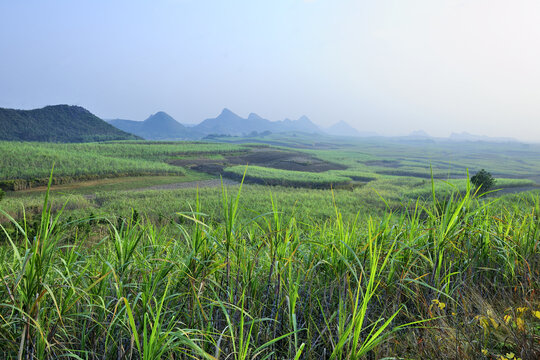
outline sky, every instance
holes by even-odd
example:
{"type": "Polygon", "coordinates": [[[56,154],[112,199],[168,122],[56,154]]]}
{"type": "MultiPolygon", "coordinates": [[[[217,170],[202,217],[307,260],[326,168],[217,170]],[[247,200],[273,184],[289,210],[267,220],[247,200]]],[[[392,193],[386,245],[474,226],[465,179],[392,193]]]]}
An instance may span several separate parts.
{"type": "Polygon", "coordinates": [[[344,120],[359,130],[387,135],[403,135],[421,129],[436,137],[464,131],[491,136],[513,137],[525,141],[540,142],[540,1],[534,0],[355,0],[145,0],[28,0],[22,1],[0,0],[0,107],[30,109],[52,104],[81,105],[100,117],[141,120],[158,111],[164,111],[183,123],[195,123],[218,115],[225,106],[243,117],[252,112],[271,120],[307,116],[322,127],[344,120]]]}

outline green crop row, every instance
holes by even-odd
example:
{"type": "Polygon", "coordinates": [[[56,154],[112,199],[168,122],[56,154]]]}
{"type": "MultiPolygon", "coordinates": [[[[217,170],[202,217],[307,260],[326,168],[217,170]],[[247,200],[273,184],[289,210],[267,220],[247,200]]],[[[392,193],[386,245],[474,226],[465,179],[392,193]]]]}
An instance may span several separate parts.
{"type": "Polygon", "coordinates": [[[268,185],[275,185],[318,188],[328,188],[333,185],[342,185],[350,182],[351,178],[343,176],[330,174],[325,172],[319,173],[285,170],[269,168],[258,166],[233,166],[224,169],[224,176],[231,177],[238,179],[242,179],[245,171],[245,179],[249,182],[253,182],[268,185]]]}
{"type": "Polygon", "coordinates": [[[91,175],[100,176],[110,176],[169,173],[174,174],[182,174],[184,169],[163,163],[133,158],[125,158],[120,154],[116,157],[94,151],[85,151],[84,147],[76,147],[72,148],[68,145],[48,146],[32,143],[0,142],[0,151],[3,155],[0,159],[0,180],[11,180],[22,179],[27,180],[45,178],[49,175],[54,163],[55,169],[55,175],[69,177],[82,177],[91,175]]]}

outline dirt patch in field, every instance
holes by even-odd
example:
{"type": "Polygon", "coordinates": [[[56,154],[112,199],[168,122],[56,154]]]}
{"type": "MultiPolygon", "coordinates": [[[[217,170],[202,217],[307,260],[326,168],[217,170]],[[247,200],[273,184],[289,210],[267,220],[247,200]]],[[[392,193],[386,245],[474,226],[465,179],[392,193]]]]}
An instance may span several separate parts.
{"type": "Polygon", "coordinates": [[[193,168],[199,165],[214,164],[218,164],[225,165],[225,160],[219,160],[200,157],[196,157],[198,158],[175,159],[168,162],[168,163],[172,165],[184,167],[193,168]]]}
{"type": "MultiPolygon", "coordinates": [[[[197,188],[220,187],[222,183],[220,179],[213,179],[209,180],[203,180],[186,182],[158,185],[141,188],[128,190],[129,191],[134,191],[134,192],[150,190],[170,190],[188,188],[197,188]]],[[[233,180],[227,179],[223,179],[223,185],[227,186],[231,185],[235,185],[240,184],[233,180]]]]}
{"type": "Polygon", "coordinates": [[[208,164],[201,164],[193,166],[190,168],[196,171],[207,173],[213,175],[223,175],[223,171],[226,166],[225,164],[210,163],[208,164]]]}
{"type": "MultiPolygon", "coordinates": [[[[209,180],[203,180],[183,182],[166,184],[156,185],[138,188],[130,189],[126,189],[123,191],[130,192],[138,192],[150,190],[173,190],[177,189],[198,188],[203,188],[220,187],[222,183],[220,179],[211,179],[209,180]]],[[[239,182],[229,179],[223,179],[223,186],[230,186],[239,184],[239,182]]],[[[88,200],[95,200],[97,196],[94,194],[86,194],[82,196],[88,200]]]]}
{"type": "Polygon", "coordinates": [[[324,172],[330,170],[343,170],[347,168],[346,166],[339,164],[327,162],[310,155],[299,152],[292,152],[275,150],[261,149],[256,149],[246,154],[235,156],[229,156],[226,158],[228,163],[232,165],[253,165],[285,170],[312,172],[324,172]]]}
{"type": "Polygon", "coordinates": [[[278,169],[295,171],[316,172],[314,173],[324,172],[330,170],[343,170],[347,168],[346,166],[325,161],[308,154],[297,152],[274,150],[270,150],[266,148],[256,148],[245,153],[224,155],[224,159],[210,159],[202,157],[198,158],[180,159],[170,160],[170,164],[178,166],[188,167],[194,170],[200,171],[212,174],[222,174],[223,169],[228,166],[239,165],[252,165],[278,169]]]}

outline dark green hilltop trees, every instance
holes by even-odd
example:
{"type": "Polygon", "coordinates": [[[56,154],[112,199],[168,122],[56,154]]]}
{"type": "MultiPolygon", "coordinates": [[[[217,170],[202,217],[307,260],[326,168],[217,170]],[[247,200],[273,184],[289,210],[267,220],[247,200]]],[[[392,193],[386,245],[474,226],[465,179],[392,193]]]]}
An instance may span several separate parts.
{"type": "Polygon", "coordinates": [[[130,140],[141,139],[136,136],[118,129],[104,121],[82,107],[65,105],[55,105],[33,110],[21,110],[0,108],[0,140],[15,141],[64,142],[87,142],[117,140],[130,140]]]}
{"type": "Polygon", "coordinates": [[[483,192],[486,192],[490,190],[495,185],[496,181],[492,175],[484,169],[482,169],[476,173],[471,179],[471,183],[477,188],[475,189],[479,189],[483,192]]]}

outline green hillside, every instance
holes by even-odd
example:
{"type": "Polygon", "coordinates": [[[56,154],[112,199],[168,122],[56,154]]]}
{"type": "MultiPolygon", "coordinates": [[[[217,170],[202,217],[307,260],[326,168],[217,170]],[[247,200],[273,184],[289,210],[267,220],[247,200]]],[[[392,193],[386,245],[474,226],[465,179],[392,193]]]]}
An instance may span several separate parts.
{"type": "Polygon", "coordinates": [[[65,105],[56,105],[32,110],[21,110],[0,108],[0,140],[19,141],[64,142],[83,142],[117,140],[129,140],[138,139],[138,137],[120,130],[105,122],[82,107],[65,105]]]}

